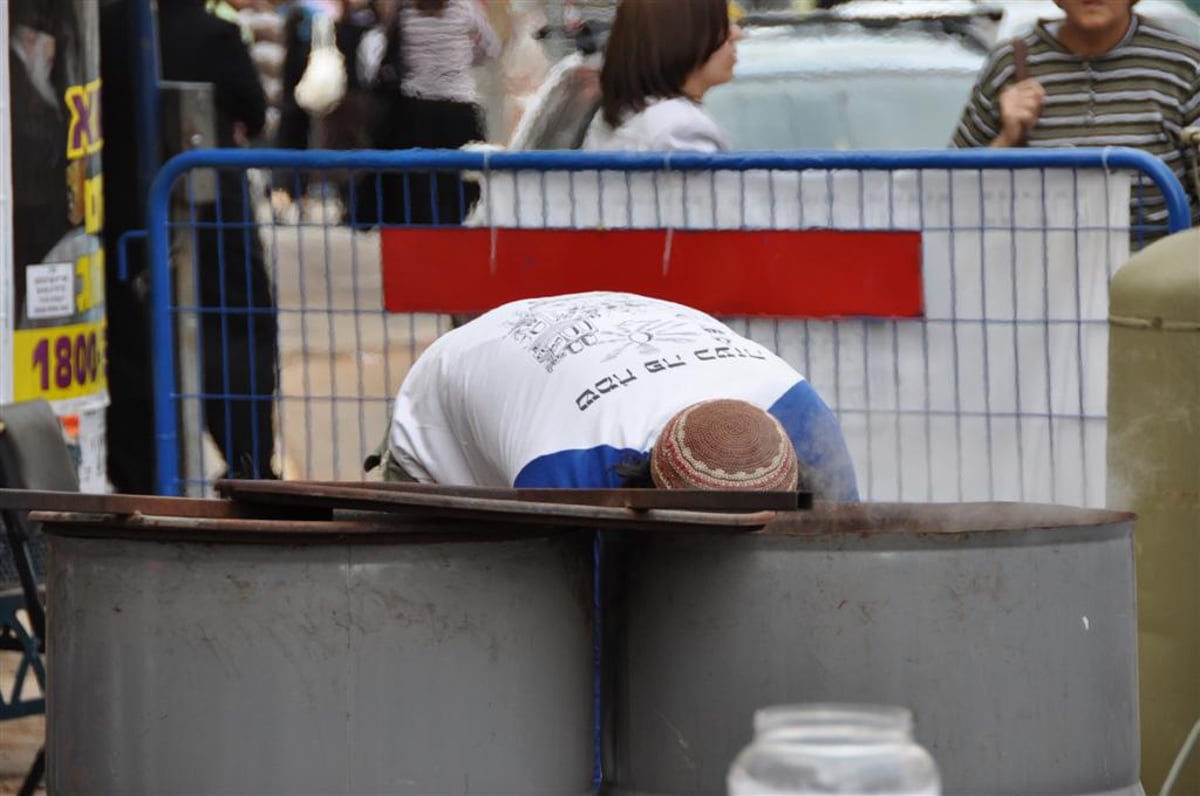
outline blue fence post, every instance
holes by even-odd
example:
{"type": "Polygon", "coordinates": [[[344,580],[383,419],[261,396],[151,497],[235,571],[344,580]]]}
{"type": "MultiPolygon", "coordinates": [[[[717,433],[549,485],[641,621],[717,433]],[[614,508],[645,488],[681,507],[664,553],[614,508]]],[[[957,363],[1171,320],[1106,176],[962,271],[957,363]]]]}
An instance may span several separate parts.
{"type": "Polygon", "coordinates": [[[177,420],[174,403],[175,390],[175,332],[171,306],[172,283],[170,261],[170,213],[172,189],[177,178],[191,167],[185,155],[168,161],[154,178],[150,189],[147,212],[147,231],[149,255],[151,339],[154,418],[157,461],[156,490],[160,495],[179,495],[179,453],[177,420]]]}
{"type": "Polygon", "coordinates": [[[142,230],[128,230],[121,235],[118,239],[118,279],[122,282],[128,281],[129,276],[128,253],[129,243],[135,240],[145,241],[148,237],[146,231],[142,230]]]}

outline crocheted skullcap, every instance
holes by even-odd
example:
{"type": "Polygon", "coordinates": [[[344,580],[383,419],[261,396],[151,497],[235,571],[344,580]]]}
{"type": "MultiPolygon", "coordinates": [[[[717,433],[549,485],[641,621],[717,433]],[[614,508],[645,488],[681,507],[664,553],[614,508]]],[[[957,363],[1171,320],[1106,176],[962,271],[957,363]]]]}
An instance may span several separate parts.
{"type": "Polygon", "coordinates": [[[780,423],[767,412],[745,401],[728,399],[716,399],[690,405],[668,420],[651,452],[651,475],[656,487],[670,489],[768,490],[795,490],[798,485],[798,463],[792,444],[780,423]]]}

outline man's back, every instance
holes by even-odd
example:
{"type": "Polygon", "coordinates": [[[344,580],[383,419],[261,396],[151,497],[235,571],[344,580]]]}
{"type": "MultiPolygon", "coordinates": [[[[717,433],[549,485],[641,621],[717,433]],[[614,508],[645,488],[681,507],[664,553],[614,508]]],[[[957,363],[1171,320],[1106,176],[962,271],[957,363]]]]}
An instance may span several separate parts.
{"type": "Polygon", "coordinates": [[[673,303],[624,293],[595,292],[524,300],[504,305],[439,338],[412,367],[397,398],[389,448],[394,459],[415,479],[447,484],[538,487],[610,487],[623,485],[626,466],[643,462],[665,423],[680,410],[699,401],[724,398],[747,402],[774,415],[792,441],[801,463],[809,466],[827,498],[856,498],[853,468],[833,415],[803,377],[776,355],[702,312],[673,303]]]}

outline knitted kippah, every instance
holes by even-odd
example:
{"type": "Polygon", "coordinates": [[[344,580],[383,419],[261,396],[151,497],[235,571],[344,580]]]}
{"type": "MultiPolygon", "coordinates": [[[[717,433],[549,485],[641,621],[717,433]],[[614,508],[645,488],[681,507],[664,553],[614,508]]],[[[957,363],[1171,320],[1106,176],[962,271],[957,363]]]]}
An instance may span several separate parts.
{"type": "Polygon", "coordinates": [[[798,463],[792,444],[780,423],[767,412],[745,401],[726,399],[716,399],[693,404],[674,415],[665,425],[651,452],[651,475],[656,486],[671,489],[763,490],[795,490],[798,485],[798,463]]]}

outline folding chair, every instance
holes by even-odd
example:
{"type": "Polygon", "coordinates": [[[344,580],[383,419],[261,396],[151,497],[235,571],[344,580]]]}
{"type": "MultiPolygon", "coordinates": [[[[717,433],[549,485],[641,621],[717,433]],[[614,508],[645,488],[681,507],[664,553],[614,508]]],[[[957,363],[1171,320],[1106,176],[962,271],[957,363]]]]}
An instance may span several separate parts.
{"type": "MultiPolygon", "coordinates": [[[[0,525],[5,530],[0,539],[0,652],[16,653],[19,658],[11,691],[6,694],[0,688],[0,722],[45,713],[45,670],[42,657],[45,644],[45,612],[40,582],[44,574],[45,543],[38,529],[29,520],[27,512],[0,509],[0,525]],[[37,696],[28,695],[31,676],[37,683],[37,696]]],[[[0,488],[79,491],[77,468],[70,456],[59,421],[48,403],[42,400],[0,406],[0,488]]],[[[31,796],[41,782],[45,766],[44,746],[39,752],[19,792],[19,796],[31,796]]]]}

